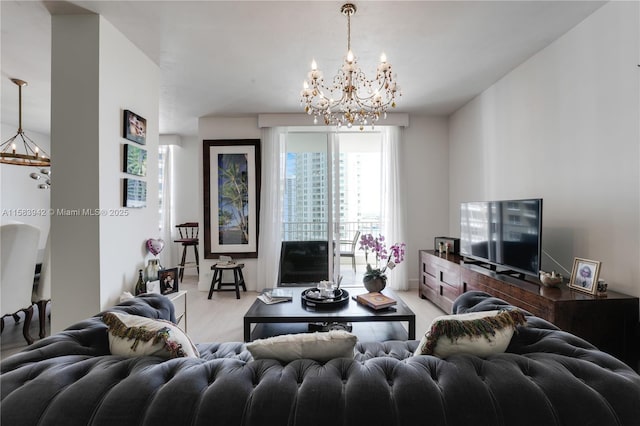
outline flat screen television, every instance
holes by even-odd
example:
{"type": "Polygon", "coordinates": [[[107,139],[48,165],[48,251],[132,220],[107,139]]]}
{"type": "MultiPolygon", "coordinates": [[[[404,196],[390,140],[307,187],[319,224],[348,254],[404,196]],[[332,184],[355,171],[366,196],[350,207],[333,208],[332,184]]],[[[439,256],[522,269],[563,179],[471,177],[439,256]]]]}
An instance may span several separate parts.
{"type": "Polygon", "coordinates": [[[321,281],[329,279],[329,266],[328,262],[329,256],[328,247],[329,245],[327,241],[283,241],[281,248],[280,262],[278,286],[302,286],[313,287],[321,281]]]}
{"type": "Polygon", "coordinates": [[[523,274],[537,276],[541,268],[542,232],[542,198],[534,199],[469,202],[463,202],[460,209],[461,225],[460,252],[462,256],[489,264],[491,268],[497,272],[523,274]],[[506,268],[501,271],[496,267],[506,268]]]}

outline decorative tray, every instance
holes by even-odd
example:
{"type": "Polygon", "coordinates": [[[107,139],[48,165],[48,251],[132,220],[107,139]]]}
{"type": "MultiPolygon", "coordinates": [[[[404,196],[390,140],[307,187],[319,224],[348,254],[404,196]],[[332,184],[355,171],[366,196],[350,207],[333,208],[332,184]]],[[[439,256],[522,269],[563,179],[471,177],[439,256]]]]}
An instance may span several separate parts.
{"type": "Polygon", "coordinates": [[[346,290],[340,289],[333,290],[333,297],[329,296],[328,297],[320,296],[320,290],[317,288],[310,288],[303,291],[301,295],[301,299],[303,306],[318,309],[334,309],[349,303],[349,294],[346,290]]]}

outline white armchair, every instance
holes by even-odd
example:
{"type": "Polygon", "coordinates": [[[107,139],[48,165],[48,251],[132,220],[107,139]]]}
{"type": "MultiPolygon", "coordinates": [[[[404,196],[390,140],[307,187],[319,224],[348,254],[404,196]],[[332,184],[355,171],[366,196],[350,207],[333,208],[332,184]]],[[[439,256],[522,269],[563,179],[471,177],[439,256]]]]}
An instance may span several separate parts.
{"type": "Polygon", "coordinates": [[[34,339],[30,336],[29,329],[33,313],[32,296],[34,275],[40,234],[39,229],[30,225],[22,223],[18,224],[9,224],[0,226],[0,289],[1,293],[0,304],[1,309],[0,316],[0,333],[4,328],[4,316],[14,316],[22,310],[25,314],[23,329],[23,335],[28,344],[32,343],[34,339]]]}

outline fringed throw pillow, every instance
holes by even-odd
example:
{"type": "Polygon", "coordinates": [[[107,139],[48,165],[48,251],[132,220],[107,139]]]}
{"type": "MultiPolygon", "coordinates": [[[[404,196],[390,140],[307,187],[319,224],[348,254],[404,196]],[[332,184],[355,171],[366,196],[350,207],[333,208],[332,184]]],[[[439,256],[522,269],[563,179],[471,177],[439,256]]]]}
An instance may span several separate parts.
{"type": "Polygon", "coordinates": [[[437,317],[433,320],[428,330],[422,338],[414,355],[432,355],[442,358],[461,353],[483,356],[504,352],[509,344],[517,326],[526,324],[526,319],[522,311],[515,309],[478,312],[437,317]]]}
{"type": "Polygon", "coordinates": [[[144,317],[117,312],[108,312],[103,315],[103,322],[108,325],[108,334],[110,351],[114,355],[120,355],[133,357],[151,355],[168,359],[180,357],[199,357],[198,351],[187,335],[178,327],[169,321],[152,319],[144,317]]]}

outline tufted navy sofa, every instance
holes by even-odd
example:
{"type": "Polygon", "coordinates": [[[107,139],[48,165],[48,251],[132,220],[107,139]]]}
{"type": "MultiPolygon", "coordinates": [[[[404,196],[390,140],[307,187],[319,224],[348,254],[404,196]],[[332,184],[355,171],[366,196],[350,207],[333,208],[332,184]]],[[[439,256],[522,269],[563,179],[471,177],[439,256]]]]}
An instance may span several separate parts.
{"type": "MultiPolygon", "coordinates": [[[[519,328],[506,353],[483,358],[467,355],[452,356],[444,360],[429,356],[412,357],[419,341],[398,341],[357,343],[354,359],[335,359],[323,364],[303,358],[284,365],[274,360],[253,360],[243,343],[215,343],[198,345],[202,359],[175,359],[166,361],[153,357],[126,358],[109,354],[105,327],[99,314],[62,332],[42,340],[1,363],[1,392],[0,419],[2,425],[222,425],[302,425],[367,425],[528,425],[537,426],[560,425],[640,425],[640,377],[626,365],[582,340],[558,329],[544,320],[527,315],[528,326],[519,328]]],[[[110,309],[155,318],[174,319],[173,307],[164,296],[150,295],[125,302],[110,309]]],[[[509,305],[484,293],[470,292],[458,298],[453,309],[455,313],[491,310],[509,305]]]]}

